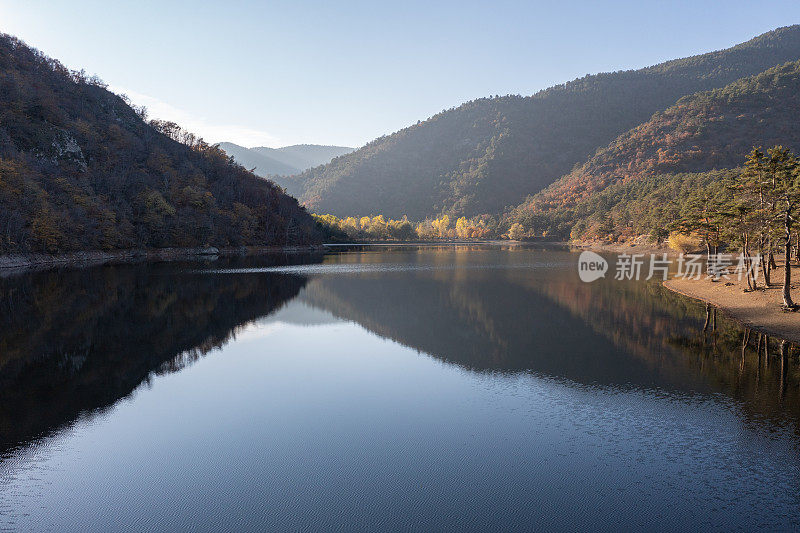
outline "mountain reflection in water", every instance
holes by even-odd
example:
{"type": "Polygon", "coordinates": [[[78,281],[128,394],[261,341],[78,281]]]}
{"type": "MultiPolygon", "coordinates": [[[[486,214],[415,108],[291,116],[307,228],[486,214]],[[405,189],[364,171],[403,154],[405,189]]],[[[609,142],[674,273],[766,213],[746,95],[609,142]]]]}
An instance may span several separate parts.
{"type": "Polygon", "coordinates": [[[376,256],[355,253],[336,256],[334,274],[313,276],[299,296],[303,301],[363,326],[373,332],[443,360],[475,371],[532,372],[588,385],[632,387],[682,392],[721,393],[742,402],[747,415],[800,422],[800,378],[797,347],[746,329],[703,304],[666,290],[658,282],[603,280],[584,284],[577,278],[575,253],[538,250],[534,263],[524,247],[506,249],[466,247],[408,250],[401,247],[378,257],[392,264],[407,264],[410,268],[382,270],[372,263],[366,273],[362,262],[374,263],[376,256]],[[352,265],[354,275],[342,275],[344,265],[352,265]]]}
{"type": "Polygon", "coordinates": [[[700,303],[669,292],[656,282],[579,281],[575,253],[518,246],[345,247],[324,255],[225,259],[206,263],[131,265],[32,273],[0,278],[0,528],[45,530],[177,529],[220,530],[462,529],[466,530],[585,529],[788,529],[800,519],[798,428],[800,420],[796,347],[746,330],[700,303]]]}
{"type": "MultiPolygon", "coordinates": [[[[190,272],[195,265],[162,264],[113,266],[76,270],[45,271],[0,279],[0,451],[47,434],[84,414],[104,409],[129,394],[154,374],[177,371],[195,359],[227,343],[241,326],[271,313],[296,296],[306,282],[305,278],[291,275],[211,276],[190,272]]],[[[298,261],[321,260],[318,256],[289,258],[298,261]]]]}
{"type": "Polygon", "coordinates": [[[356,322],[371,332],[441,360],[476,372],[533,373],[586,386],[721,394],[740,402],[745,416],[798,426],[800,419],[799,377],[794,346],[746,330],[719,315],[705,330],[706,306],[664,290],[658,283],[603,280],[589,284],[579,282],[574,267],[575,255],[560,251],[532,251],[524,247],[457,246],[453,247],[383,247],[376,251],[344,250],[326,255],[225,260],[207,264],[132,265],[33,273],[0,279],[0,450],[7,450],[58,430],[83,415],[109,407],[157,374],[178,371],[193,360],[229,342],[242,326],[256,320],[278,320],[311,326],[343,320],[356,322]],[[309,307],[280,309],[293,298],[309,307]]]}

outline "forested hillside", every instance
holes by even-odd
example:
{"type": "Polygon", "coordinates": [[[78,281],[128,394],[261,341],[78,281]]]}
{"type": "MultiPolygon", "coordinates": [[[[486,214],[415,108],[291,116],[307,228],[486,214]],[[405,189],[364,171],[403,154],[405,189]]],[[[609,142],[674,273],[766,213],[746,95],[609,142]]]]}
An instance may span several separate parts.
{"type": "Polygon", "coordinates": [[[403,215],[420,220],[440,213],[471,216],[483,213],[497,213],[546,187],[619,135],[650,118],[652,114],[673,104],[682,96],[724,86],[736,80],[800,58],[800,25],[774,30],[733,48],[665,63],[640,70],[598,74],[547,89],[529,97],[511,96],[479,99],[441,113],[415,125],[375,141],[324,166],[280,182],[315,212],[342,216],[357,213],[380,213],[397,219],[403,215]]]}
{"type": "Polygon", "coordinates": [[[144,247],[234,246],[316,242],[317,236],[312,218],[275,185],[246,171],[218,148],[205,143],[170,123],[146,122],[143,111],[134,109],[122,98],[106,90],[101,81],[71,71],[11,36],[0,34],[0,253],[43,251],[47,252],[144,247]]]}
{"type": "Polygon", "coordinates": [[[648,121],[623,134],[584,163],[540,193],[531,197],[509,214],[509,223],[520,223],[530,232],[537,234],[544,232],[554,237],[597,238],[613,233],[620,234],[654,233],[671,223],[681,204],[698,185],[711,183],[731,174],[721,170],[738,168],[753,147],[783,145],[796,151],[800,148],[800,60],[772,68],[760,74],[739,80],[723,88],[687,96],[665,111],[654,114],[648,121]]]}

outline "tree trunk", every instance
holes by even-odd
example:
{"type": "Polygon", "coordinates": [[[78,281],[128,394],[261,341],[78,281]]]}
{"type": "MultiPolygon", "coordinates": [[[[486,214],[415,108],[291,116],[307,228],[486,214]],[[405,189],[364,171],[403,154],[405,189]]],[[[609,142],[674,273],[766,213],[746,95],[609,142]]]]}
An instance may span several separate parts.
{"type": "Polygon", "coordinates": [[[784,245],[785,253],[784,264],[783,295],[783,305],[787,308],[794,308],[795,306],[792,300],[790,292],[791,278],[791,217],[789,211],[787,210],[784,216],[785,240],[784,245]]]}
{"type": "Polygon", "coordinates": [[[768,245],[769,247],[763,260],[764,264],[763,268],[766,288],[771,285],[771,277],[772,267],[774,264],[774,257],[772,253],[771,246],[771,241],[768,245]]]}
{"type": "Polygon", "coordinates": [[[755,268],[757,268],[750,255],[749,244],[749,235],[746,231],[743,235],[743,248],[742,252],[743,256],[743,265],[746,270],[745,274],[746,276],[747,286],[749,290],[756,290],[757,286],[757,281],[755,275],[755,268]]]}

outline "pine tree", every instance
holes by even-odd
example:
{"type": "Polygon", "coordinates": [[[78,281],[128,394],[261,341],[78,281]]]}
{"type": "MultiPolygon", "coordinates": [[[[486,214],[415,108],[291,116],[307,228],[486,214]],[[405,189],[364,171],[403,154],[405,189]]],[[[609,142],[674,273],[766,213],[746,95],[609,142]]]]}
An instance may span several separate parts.
{"type": "Polygon", "coordinates": [[[792,309],[796,307],[791,297],[791,268],[792,234],[800,206],[800,173],[796,156],[780,145],[768,150],[768,158],[766,162],[766,169],[772,183],[772,189],[768,192],[774,201],[775,213],[773,220],[773,227],[777,230],[782,230],[782,237],[784,253],[784,275],[782,293],[784,307],[792,309]]]}

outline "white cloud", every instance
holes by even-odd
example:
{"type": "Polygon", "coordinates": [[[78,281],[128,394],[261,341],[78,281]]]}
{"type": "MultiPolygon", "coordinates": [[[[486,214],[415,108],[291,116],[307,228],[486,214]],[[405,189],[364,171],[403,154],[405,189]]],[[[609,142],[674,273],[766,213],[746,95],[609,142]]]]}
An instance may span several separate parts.
{"type": "Polygon", "coordinates": [[[261,146],[279,147],[284,145],[279,138],[267,132],[237,125],[219,124],[210,123],[205,117],[197,116],[188,111],[176,107],[157,98],[118,86],[110,85],[109,89],[118,94],[126,94],[135,105],[147,107],[149,118],[173,121],[178,124],[184,129],[202,137],[208,142],[215,143],[226,141],[235,143],[246,147],[261,146]]]}

